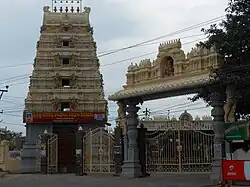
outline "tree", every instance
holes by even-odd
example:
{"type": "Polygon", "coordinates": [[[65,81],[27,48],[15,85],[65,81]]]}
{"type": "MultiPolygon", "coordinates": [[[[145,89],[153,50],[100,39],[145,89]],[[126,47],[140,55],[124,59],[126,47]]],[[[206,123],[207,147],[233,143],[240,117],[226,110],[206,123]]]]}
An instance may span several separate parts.
{"type": "MultiPolygon", "coordinates": [[[[229,0],[228,6],[225,11],[226,13],[226,18],[219,24],[211,25],[209,29],[201,29],[207,36],[207,40],[198,44],[198,46],[209,48],[215,46],[219,53],[224,56],[224,63],[222,67],[216,70],[214,70],[213,74],[218,82],[226,84],[231,83],[237,85],[237,93],[236,98],[237,102],[236,109],[236,116],[247,117],[250,113],[250,92],[250,25],[250,0],[229,0]]],[[[206,87],[201,92],[191,99],[194,101],[201,98],[210,105],[209,91],[206,87]]]]}
{"type": "MultiPolygon", "coordinates": [[[[3,140],[7,140],[11,142],[10,149],[11,150],[16,147],[17,142],[16,141],[21,141],[22,137],[22,133],[20,133],[8,130],[5,126],[5,128],[0,128],[0,143],[3,140]]],[[[22,142],[18,143],[20,144],[22,142]]]]}

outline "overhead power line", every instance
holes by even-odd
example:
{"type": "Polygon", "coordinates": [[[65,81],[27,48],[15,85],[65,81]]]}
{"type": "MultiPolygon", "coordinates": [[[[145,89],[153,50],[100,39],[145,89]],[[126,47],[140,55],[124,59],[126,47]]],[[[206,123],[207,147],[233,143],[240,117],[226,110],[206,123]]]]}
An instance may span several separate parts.
{"type": "Polygon", "coordinates": [[[5,83],[7,82],[5,81],[10,82],[21,80],[27,78],[32,74],[30,72],[29,74],[25,74],[16,76],[3,79],[0,80],[0,83],[5,83]]]}
{"type": "MultiPolygon", "coordinates": [[[[157,54],[158,51],[154,51],[154,52],[145,53],[141,55],[132,57],[117,61],[112,62],[112,63],[102,65],[99,67],[104,67],[111,66],[117,64],[121,64],[121,63],[137,59],[143,57],[155,54],[157,54]]],[[[0,82],[2,82],[6,84],[6,83],[10,83],[15,82],[20,80],[30,78],[28,77],[32,75],[29,73],[30,74],[25,74],[12,77],[11,77],[4,79],[0,80],[0,82]]],[[[187,45],[204,39],[206,38],[201,38],[203,39],[198,39],[188,42],[181,44],[183,45],[187,45]]],[[[10,86],[16,85],[30,83],[25,81],[25,82],[18,83],[14,83],[9,85],[10,86]]]]}
{"type": "MultiPolygon", "coordinates": [[[[165,35],[161,36],[148,40],[135,44],[129,46],[116,49],[113,49],[100,52],[99,53],[98,57],[106,56],[112,54],[129,49],[142,46],[151,45],[164,42],[164,41],[153,42],[155,41],[164,38],[176,35],[182,33],[199,28],[219,21],[222,21],[225,16],[220,16],[194,25],[169,33],[165,35]]],[[[23,64],[10,65],[4,66],[0,66],[0,69],[17,67],[29,65],[33,64],[31,63],[21,63],[23,64]]],[[[201,34],[197,35],[194,35],[182,37],[179,39],[184,39],[197,36],[202,36],[205,34],[201,34]]]]}
{"type": "MultiPolygon", "coordinates": [[[[241,65],[243,66],[235,67],[234,67],[227,69],[226,73],[230,74],[231,73],[235,72],[236,71],[246,70],[250,69],[250,65],[241,65]]],[[[22,82],[20,83],[16,83],[18,84],[22,84],[27,83],[29,82],[22,82]]],[[[249,77],[247,76],[248,77],[243,77],[245,78],[249,77]]],[[[112,93],[114,92],[109,92],[112,93]]],[[[107,93],[106,91],[105,93],[107,93]]]]}
{"type": "Polygon", "coordinates": [[[5,68],[3,69],[7,68],[20,67],[21,66],[32,65],[32,63],[22,63],[22,64],[8,65],[4,66],[0,66],[0,69],[2,69],[5,68]]]}
{"type": "Polygon", "coordinates": [[[105,56],[122,51],[136,47],[137,47],[144,44],[158,40],[164,38],[178,34],[199,28],[203,26],[205,26],[209,24],[216,23],[214,22],[222,21],[225,16],[223,15],[203,22],[190,26],[168,34],[161,36],[148,40],[132,45],[118,49],[117,49],[113,51],[102,54],[97,57],[101,57],[105,56]]]}
{"type": "MultiPolygon", "coordinates": [[[[19,123],[21,124],[11,123],[7,123],[9,122],[2,121],[1,123],[8,125],[16,126],[20,126],[25,127],[25,124],[19,123]]],[[[207,108],[205,107],[199,107],[197,108],[189,108],[185,110],[189,111],[201,109],[207,108]]],[[[15,117],[24,117],[20,115],[8,114],[10,113],[6,114],[3,113],[3,115],[5,115],[15,117]]],[[[170,112],[171,113],[184,111],[182,110],[178,110],[174,111],[170,112]]],[[[109,122],[112,122],[116,120],[117,118],[113,119],[110,119],[109,122]]],[[[146,115],[145,114],[140,114],[137,116],[141,117],[146,115]]],[[[156,114],[160,114],[162,113],[158,113],[156,114]]]]}
{"type": "MultiPolygon", "coordinates": [[[[98,57],[106,56],[112,54],[129,49],[140,46],[145,45],[153,45],[151,44],[147,44],[149,43],[166,37],[171,36],[192,30],[206,25],[211,24],[218,21],[221,21],[224,16],[220,16],[220,17],[215,18],[198,24],[191,26],[169,34],[154,38],[153,39],[138,43],[138,44],[133,45],[126,47],[120,48],[122,49],[117,49],[113,51],[99,55],[98,57]]],[[[6,81],[7,80],[12,82],[18,80],[24,79],[31,74],[25,74],[27,75],[22,75],[10,78],[4,79],[5,80],[0,80],[0,82],[6,81]]],[[[132,59],[130,57],[129,59],[121,60],[123,61],[114,62],[110,64],[106,64],[101,67],[117,64],[125,61],[132,60],[135,58],[132,59]]],[[[155,53],[157,52],[155,52],[148,54],[144,54],[143,56],[150,55],[155,53]]],[[[5,68],[12,67],[10,66],[6,66],[5,68]]],[[[141,56],[135,57],[138,58],[143,57],[141,56]]],[[[23,84],[24,82],[22,83],[16,83],[19,84],[23,84]]],[[[28,63],[25,64],[28,65],[28,63]]],[[[24,65],[23,63],[22,65],[24,65]]],[[[16,64],[15,66],[17,66],[16,64]]]]}
{"type": "MultiPolygon", "coordinates": [[[[160,44],[168,41],[166,40],[161,40],[163,41],[159,41],[147,43],[137,46],[138,47],[142,47],[151,45],[160,44]]],[[[195,35],[191,35],[180,37],[178,37],[178,39],[183,40],[184,39],[196,37],[201,36],[206,36],[203,34],[197,34],[195,35]]],[[[112,52],[116,50],[119,50],[117,49],[111,49],[113,50],[108,50],[100,52],[98,53],[105,53],[112,52]]]]}

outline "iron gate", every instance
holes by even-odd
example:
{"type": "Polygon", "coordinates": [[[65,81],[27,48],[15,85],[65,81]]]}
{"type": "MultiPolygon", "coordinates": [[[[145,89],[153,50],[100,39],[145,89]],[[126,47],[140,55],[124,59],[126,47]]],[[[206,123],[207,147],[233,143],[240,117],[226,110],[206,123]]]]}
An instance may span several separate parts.
{"type": "Polygon", "coordinates": [[[58,171],[58,136],[55,134],[50,133],[46,134],[38,135],[38,137],[36,141],[37,147],[36,166],[36,172],[41,172],[41,161],[42,157],[47,157],[47,173],[57,173],[58,171]],[[48,137],[45,137],[46,136],[48,137]]]}
{"type": "Polygon", "coordinates": [[[90,129],[86,134],[83,139],[84,143],[84,168],[85,172],[94,173],[99,173],[114,172],[115,168],[114,159],[114,148],[115,140],[113,134],[112,134],[105,129],[105,128],[101,127],[93,130],[90,129]]]}
{"type": "Polygon", "coordinates": [[[208,126],[201,122],[191,121],[192,122],[171,121],[166,123],[165,129],[161,129],[151,132],[147,132],[146,153],[146,158],[147,172],[151,173],[154,172],[207,172],[211,171],[211,167],[213,155],[213,140],[214,136],[213,133],[212,126],[208,126]]]}
{"type": "Polygon", "coordinates": [[[54,134],[49,134],[48,137],[48,144],[47,142],[48,148],[47,147],[48,153],[47,158],[48,166],[48,173],[57,173],[58,171],[58,135],[54,134]]]}

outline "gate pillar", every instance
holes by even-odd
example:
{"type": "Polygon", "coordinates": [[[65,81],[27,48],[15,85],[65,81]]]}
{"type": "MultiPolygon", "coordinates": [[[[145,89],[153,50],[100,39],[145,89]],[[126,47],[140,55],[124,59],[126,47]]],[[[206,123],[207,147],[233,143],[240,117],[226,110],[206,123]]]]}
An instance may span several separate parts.
{"type": "Polygon", "coordinates": [[[139,160],[140,160],[142,176],[150,176],[146,171],[146,133],[147,129],[142,126],[140,127],[142,128],[138,128],[138,140],[139,156],[139,160]]]}
{"type": "Polygon", "coordinates": [[[221,175],[221,162],[223,158],[224,157],[225,157],[224,135],[223,131],[224,117],[224,95],[225,97],[224,89],[218,86],[218,87],[213,88],[211,94],[210,99],[211,97],[211,104],[213,108],[211,112],[211,114],[213,117],[213,124],[214,134],[213,157],[212,170],[211,179],[213,183],[218,184],[221,175]]]}
{"type": "Polygon", "coordinates": [[[127,118],[127,128],[128,148],[128,153],[127,160],[124,160],[123,166],[122,167],[122,171],[121,175],[127,177],[141,177],[142,175],[141,171],[141,167],[139,159],[139,155],[138,142],[137,143],[138,137],[138,132],[137,128],[138,124],[138,117],[137,113],[140,108],[136,106],[139,102],[137,101],[130,101],[128,102],[128,106],[126,109],[128,113],[127,118]]]}
{"type": "Polygon", "coordinates": [[[123,145],[123,139],[122,128],[120,127],[116,127],[115,130],[115,150],[114,154],[115,164],[115,175],[120,175],[121,173],[121,166],[123,162],[124,158],[123,152],[124,154],[123,145]]]}
{"type": "Polygon", "coordinates": [[[78,130],[75,135],[76,141],[76,148],[75,152],[76,160],[76,171],[75,171],[77,176],[82,176],[87,174],[84,171],[84,158],[85,160],[84,155],[85,155],[84,150],[85,152],[84,147],[84,141],[83,139],[85,135],[85,133],[82,128],[83,127],[79,126],[78,130]]]}

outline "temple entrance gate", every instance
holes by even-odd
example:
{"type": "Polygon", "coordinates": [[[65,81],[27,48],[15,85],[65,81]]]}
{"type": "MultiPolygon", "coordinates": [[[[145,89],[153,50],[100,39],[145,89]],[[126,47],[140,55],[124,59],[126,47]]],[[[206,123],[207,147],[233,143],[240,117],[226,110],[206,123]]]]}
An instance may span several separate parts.
{"type": "Polygon", "coordinates": [[[58,135],[50,133],[46,134],[39,134],[36,142],[37,146],[36,166],[36,172],[42,172],[41,166],[44,165],[45,165],[47,169],[46,168],[47,173],[51,173],[50,174],[59,172],[58,171],[58,135]]]}
{"type": "Polygon", "coordinates": [[[48,145],[47,152],[48,150],[47,157],[48,166],[47,170],[48,168],[48,173],[57,173],[58,171],[58,135],[54,134],[50,134],[49,136],[48,134],[47,147],[48,145]]]}
{"type": "Polygon", "coordinates": [[[105,128],[101,127],[93,130],[91,129],[87,132],[83,139],[84,147],[84,168],[85,172],[90,173],[108,173],[113,172],[115,171],[114,156],[114,148],[115,142],[114,135],[110,132],[108,132],[105,128]]]}
{"type": "Polygon", "coordinates": [[[214,136],[213,132],[212,125],[205,124],[201,122],[191,121],[192,122],[178,121],[167,121],[165,127],[152,132],[147,132],[146,153],[146,162],[147,172],[151,173],[156,172],[210,172],[212,163],[213,153],[213,140],[214,136]]]}
{"type": "MultiPolygon", "coordinates": [[[[225,85],[217,81],[214,71],[222,67],[224,63],[224,56],[220,55],[215,46],[208,48],[199,47],[193,48],[189,53],[185,54],[182,45],[181,41],[178,39],[159,44],[157,57],[152,61],[148,59],[143,60],[139,63],[129,65],[126,74],[126,83],[122,89],[109,96],[109,100],[116,101],[119,107],[118,114],[118,125],[122,126],[126,125],[128,129],[126,133],[128,141],[123,143],[128,145],[128,149],[131,154],[124,153],[125,161],[122,168],[129,168],[129,172],[123,172],[123,175],[127,175],[140,176],[140,171],[132,169],[138,166],[139,162],[137,155],[138,150],[134,147],[139,147],[135,136],[138,125],[138,112],[144,102],[153,100],[192,94],[205,95],[209,97],[212,108],[211,114],[213,119],[215,137],[212,143],[213,136],[203,130],[198,129],[192,125],[184,128],[183,126],[163,130],[166,135],[163,136],[161,130],[151,137],[148,134],[148,139],[147,154],[147,167],[150,172],[163,171],[208,171],[211,169],[202,169],[213,167],[212,172],[211,179],[217,181],[220,174],[220,164],[224,150],[223,145],[223,126],[225,122],[224,117],[230,114],[224,109],[225,101],[225,85]],[[210,143],[213,144],[213,159],[209,159],[205,160],[205,154],[209,154],[208,158],[211,158],[212,147],[207,153],[198,146],[205,142],[203,149],[209,149],[210,143]],[[153,145],[156,141],[157,139],[159,144],[153,145]]],[[[226,97],[230,96],[228,91],[226,97]]]]}

